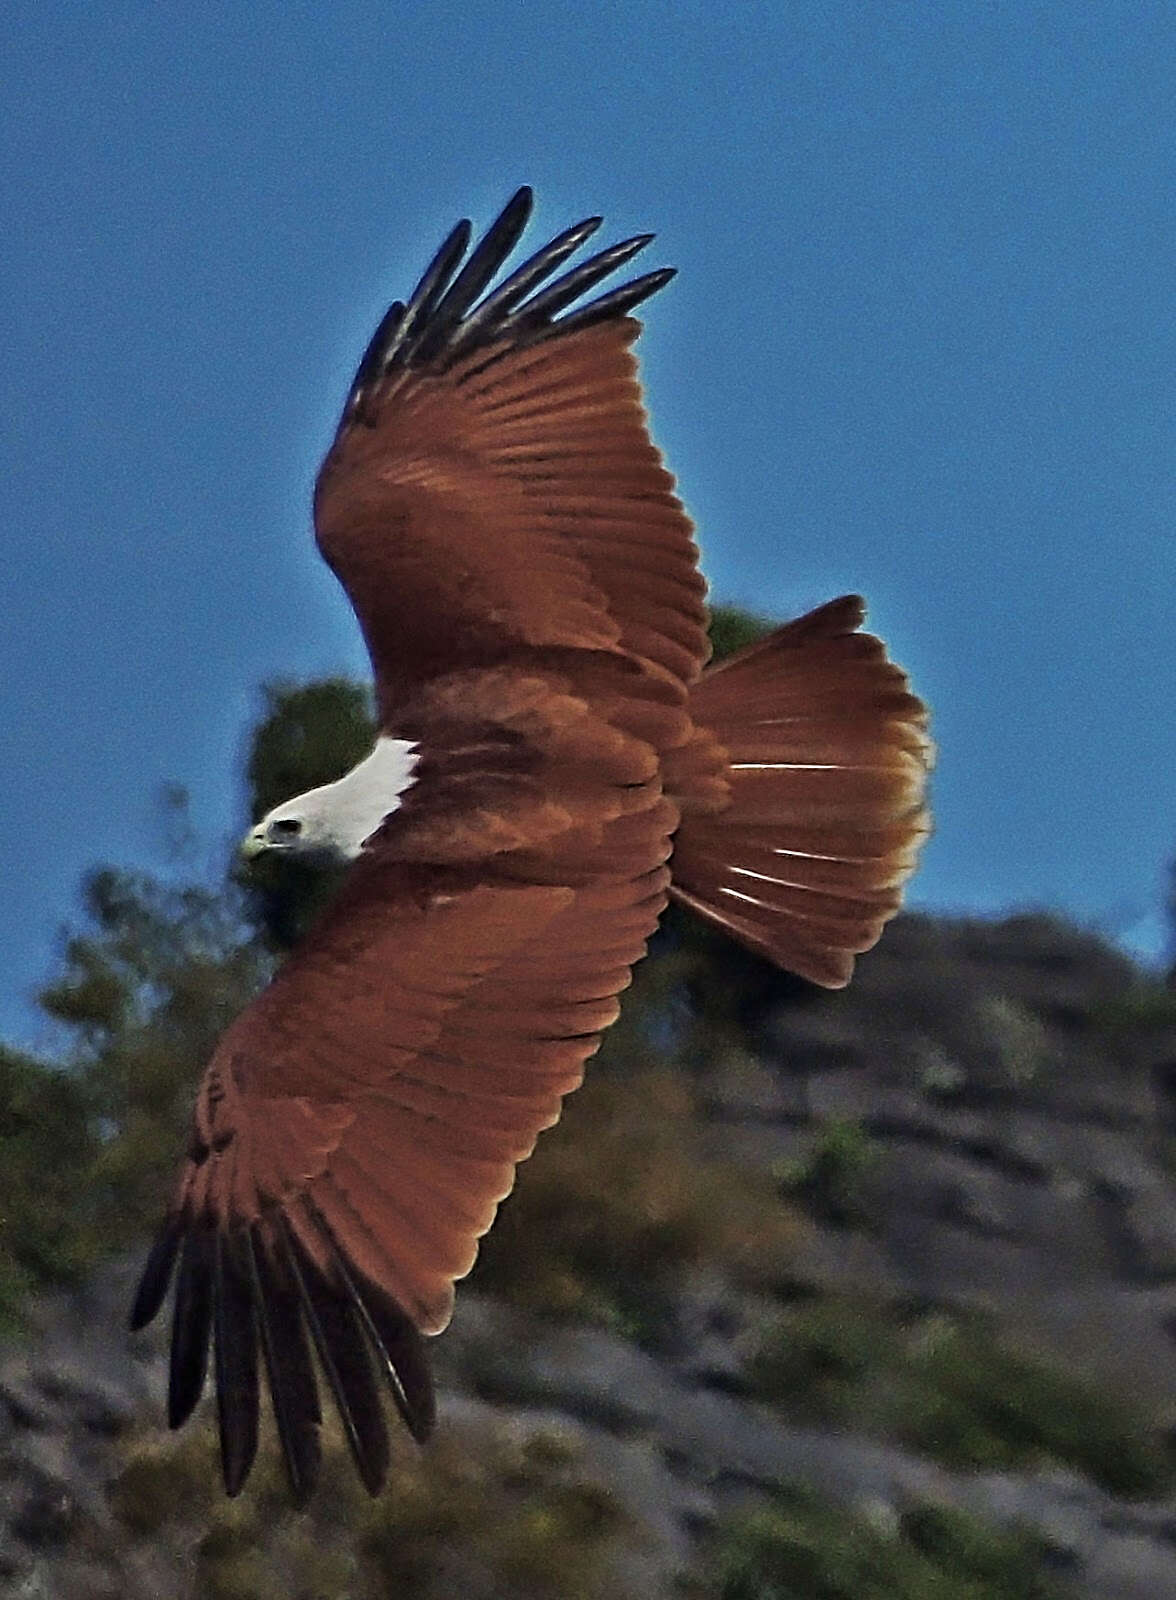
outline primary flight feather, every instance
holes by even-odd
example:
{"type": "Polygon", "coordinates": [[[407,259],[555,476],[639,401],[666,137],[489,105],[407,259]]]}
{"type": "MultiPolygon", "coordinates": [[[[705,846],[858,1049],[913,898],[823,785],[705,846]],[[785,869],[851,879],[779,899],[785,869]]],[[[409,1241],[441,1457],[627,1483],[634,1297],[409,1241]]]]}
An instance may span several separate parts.
{"type": "Polygon", "coordinates": [[[669,897],[676,898],[781,965],[824,985],[841,986],[897,908],[928,825],[924,794],[930,755],[925,709],[876,638],[861,632],[862,601],[837,599],[707,672],[706,607],[691,525],[649,436],[631,347],[641,327],[629,313],[674,276],[663,268],[584,300],[650,241],[642,234],[560,271],[600,225],[596,217],[570,228],[491,288],[526,225],[532,196],[521,188],[472,252],[467,221],[449,234],[408,299],[389,308],[361,361],[315,490],[316,539],[353,603],[372,659],[380,731],[373,752],[343,779],[277,806],[247,837],[245,852],[284,851],[351,862],[341,890],[308,938],[222,1038],[199,1088],[186,1164],[135,1297],[134,1327],[154,1318],[175,1275],[168,1420],[178,1427],[199,1399],[212,1353],[225,1488],[238,1493],[254,1460],[263,1368],[293,1493],[304,1500],[320,1461],[317,1365],[332,1395],[361,1478],[374,1493],[386,1477],[390,1449],[379,1396],[385,1379],[409,1431],[423,1439],[433,1425],[433,1392],[420,1336],[439,1332],[515,1171],[583,1075],[669,897]]]}

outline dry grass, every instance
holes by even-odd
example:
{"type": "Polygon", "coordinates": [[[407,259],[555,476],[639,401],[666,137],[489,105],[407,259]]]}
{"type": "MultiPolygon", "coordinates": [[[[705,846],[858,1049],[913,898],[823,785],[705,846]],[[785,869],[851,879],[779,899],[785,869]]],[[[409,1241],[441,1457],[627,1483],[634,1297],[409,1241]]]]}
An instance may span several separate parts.
{"type": "Polygon", "coordinates": [[[533,1312],[598,1321],[647,1344],[658,1342],[685,1272],[706,1263],[718,1264],[738,1283],[769,1286],[785,1278],[803,1223],[768,1174],[702,1158],[697,1149],[698,1127],[691,1084],[679,1071],[652,1069],[625,1077],[599,1072],[571,1099],[557,1128],[545,1136],[483,1246],[475,1276],[480,1288],[533,1312]]]}
{"type": "Polygon", "coordinates": [[[324,1460],[319,1489],[305,1512],[291,1511],[278,1453],[267,1437],[245,1492],[233,1502],[220,1494],[212,1418],[207,1408],[180,1438],[143,1434],[128,1444],[124,1468],[109,1490],[111,1507],[129,1542],[146,1542],[191,1584],[175,1591],[178,1600],[382,1600],[391,1594],[445,1600],[458,1593],[471,1600],[508,1594],[521,1600],[626,1600],[613,1559],[638,1535],[608,1485],[588,1470],[576,1435],[482,1416],[448,1418],[440,1436],[422,1451],[400,1439],[387,1487],[378,1499],[369,1499],[358,1484],[333,1416],[324,1426],[324,1460]]]}

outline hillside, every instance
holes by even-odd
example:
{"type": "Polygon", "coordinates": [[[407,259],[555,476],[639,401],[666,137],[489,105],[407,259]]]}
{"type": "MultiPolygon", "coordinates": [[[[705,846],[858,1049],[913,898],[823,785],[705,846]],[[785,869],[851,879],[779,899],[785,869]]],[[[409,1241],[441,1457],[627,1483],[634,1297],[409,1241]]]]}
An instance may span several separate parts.
{"type": "Polygon", "coordinates": [[[162,1432],[163,1340],[122,1331],[134,1256],[103,1259],[72,1292],[41,1296],[0,1359],[0,1596],[219,1596],[623,1597],[691,1595],[736,1600],[1049,1597],[1146,1600],[1176,1592],[1176,1185],[1176,1000],[1098,938],[1041,915],[992,923],[901,917],[845,994],[822,995],[679,925],[663,937],[588,1082],[524,1171],[435,1355],[443,1392],[438,1438],[421,1453],[403,1443],[386,1495],[371,1503],[352,1485],[341,1442],[331,1433],[331,1469],[307,1513],[289,1513],[272,1454],[232,1506],[220,1500],[209,1415],[174,1440],[162,1432]]]}

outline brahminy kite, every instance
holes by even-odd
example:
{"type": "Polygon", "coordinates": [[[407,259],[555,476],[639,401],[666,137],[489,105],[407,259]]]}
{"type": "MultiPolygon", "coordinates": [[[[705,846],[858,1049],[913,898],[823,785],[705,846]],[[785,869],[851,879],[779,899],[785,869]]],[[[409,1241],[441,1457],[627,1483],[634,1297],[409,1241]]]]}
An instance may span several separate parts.
{"type": "Polygon", "coordinates": [[[372,660],[380,731],[371,754],[344,778],[279,805],[252,830],[243,848],[351,862],[339,892],[308,937],[221,1039],[199,1087],[185,1163],[132,1308],[135,1329],[155,1318],[177,1264],[167,1414],[178,1427],[200,1398],[212,1349],[225,1489],[238,1493],[255,1457],[263,1365],[294,1499],[306,1499],[321,1453],[315,1352],[364,1485],[376,1493],[390,1464],[380,1380],[417,1440],[434,1426],[434,1397],[422,1337],[439,1333],[516,1170],[579,1083],[668,899],[677,900],[782,967],[827,987],[841,986],[897,908],[927,826],[927,712],[877,638],[862,632],[863,601],[843,596],[709,670],[705,590],[691,525],[648,432],[632,346],[641,328],[630,312],[674,275],[658,269],[586,302],[584,297],[651,241],[640,234],[554,275],[601,224],[596,216],[569,228],[491,288],[527,223],[532,193],[521,188],[472,252],[468,220],[451,231],[407,301],[392,304],[362,358],[314,492],[317,544],[352,601],[372,660]]]}

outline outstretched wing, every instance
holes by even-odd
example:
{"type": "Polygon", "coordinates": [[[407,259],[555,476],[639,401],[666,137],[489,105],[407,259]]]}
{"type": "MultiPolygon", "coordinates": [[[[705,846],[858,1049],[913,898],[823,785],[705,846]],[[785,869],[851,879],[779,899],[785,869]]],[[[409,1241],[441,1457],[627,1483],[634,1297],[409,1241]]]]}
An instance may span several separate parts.
{"type": "Polygon", "coordinates": [[[157,1314],[178,1261],[171,1358],[169,1420],[182,1423],[197,1400],[213,1350],[225,1487],[240,1489],[256,1451],[260,1369],[264,1365],[294,1496],[307,1495],[317,1470],[319,1409],[311,1347],[329,1383],[364,1483],[379,1487],[389,1452],[375,1384],[381,1369],[413,1434],[428,1433],[434,1402],[420,1336],[445,1326],[453,1293],[521,1160],[579,1079],[665,901],[676,807],[660,795],[658,755],[688,737],[687,689],[706,658],[705,616],[691,528],[647,433],[630,345],[639,328],[627,312],[671,276],[654,272],[578,310],[573,303],[649,241],[630,240],[549,281],[597,222],[570,229],[484,296],[525,222],[531,195],[521,190],[465,264],[468,224],[454,230],[407,304],[391,308],[365,355],[315,492],[318,540],[353,601],[373,658],[382,723],[422,748],[414,784],[307,943],[222,1039],[200,1089],[189,1156],[174,1203],[144,1272],[132,1318],[139,1327],[157,1314]]]}
{"type": "Polygon", "coordinates": [[[483,867],[423,868],[376,854],[360,862],[315,933],[223,1037],[200,1088],[190,1150],[176,1197],[143,1275],[131,1321],[138,1328],[155,1317],[179,1258],[171,1353],[169,1420],[176,1427],[188,1417],[203,1388],[210,1346],[213,1351],[224,1479],[230,1494],[242,1486],[257,1448],[260,1365],[265,1368],[293,1494],[301,1502],[315,1483],[320,1415],[311,1347],[331,1389],[361,1477],[373,1493],[384,1479],[390,1452],[376,1382],[382,1370],[409,1429],[422,1439],[433,1425],[432,1389],[419,1335],[440,1331],[450,1316],[454,1281],[472,1266],[477,1244],[541,1130],[557,1120],[563,1096],[577,1085],[665,903],[674,808],[651,787],[647,806],[569,840],[565,861],[549,864],[549,882],[529,883],[483,867]]]}
{"type": "Polygon", "coordinates": [[[634,657],[677,686],[694,680],[707,656],[703,590],[692,529],[648,433],[631,345],[641,327],[627,313],[674,275],[669,268],[649,273],[578,309],[567,309],[650,241],[646,234],[613,246],[553,280],[551,276],[600,224],[594,217],[566,231],[483,296],[522,232],[532,200],[522,188],[460,269],[470,225],[462,222],[447,239],[406,305],[394,304],[365,352],[315,492],[318,544],[355,606],[372,657],[382,720],[387,722],[410,687],[456,665],[494,662],[518,648],[595,650],[634,657]]]}

